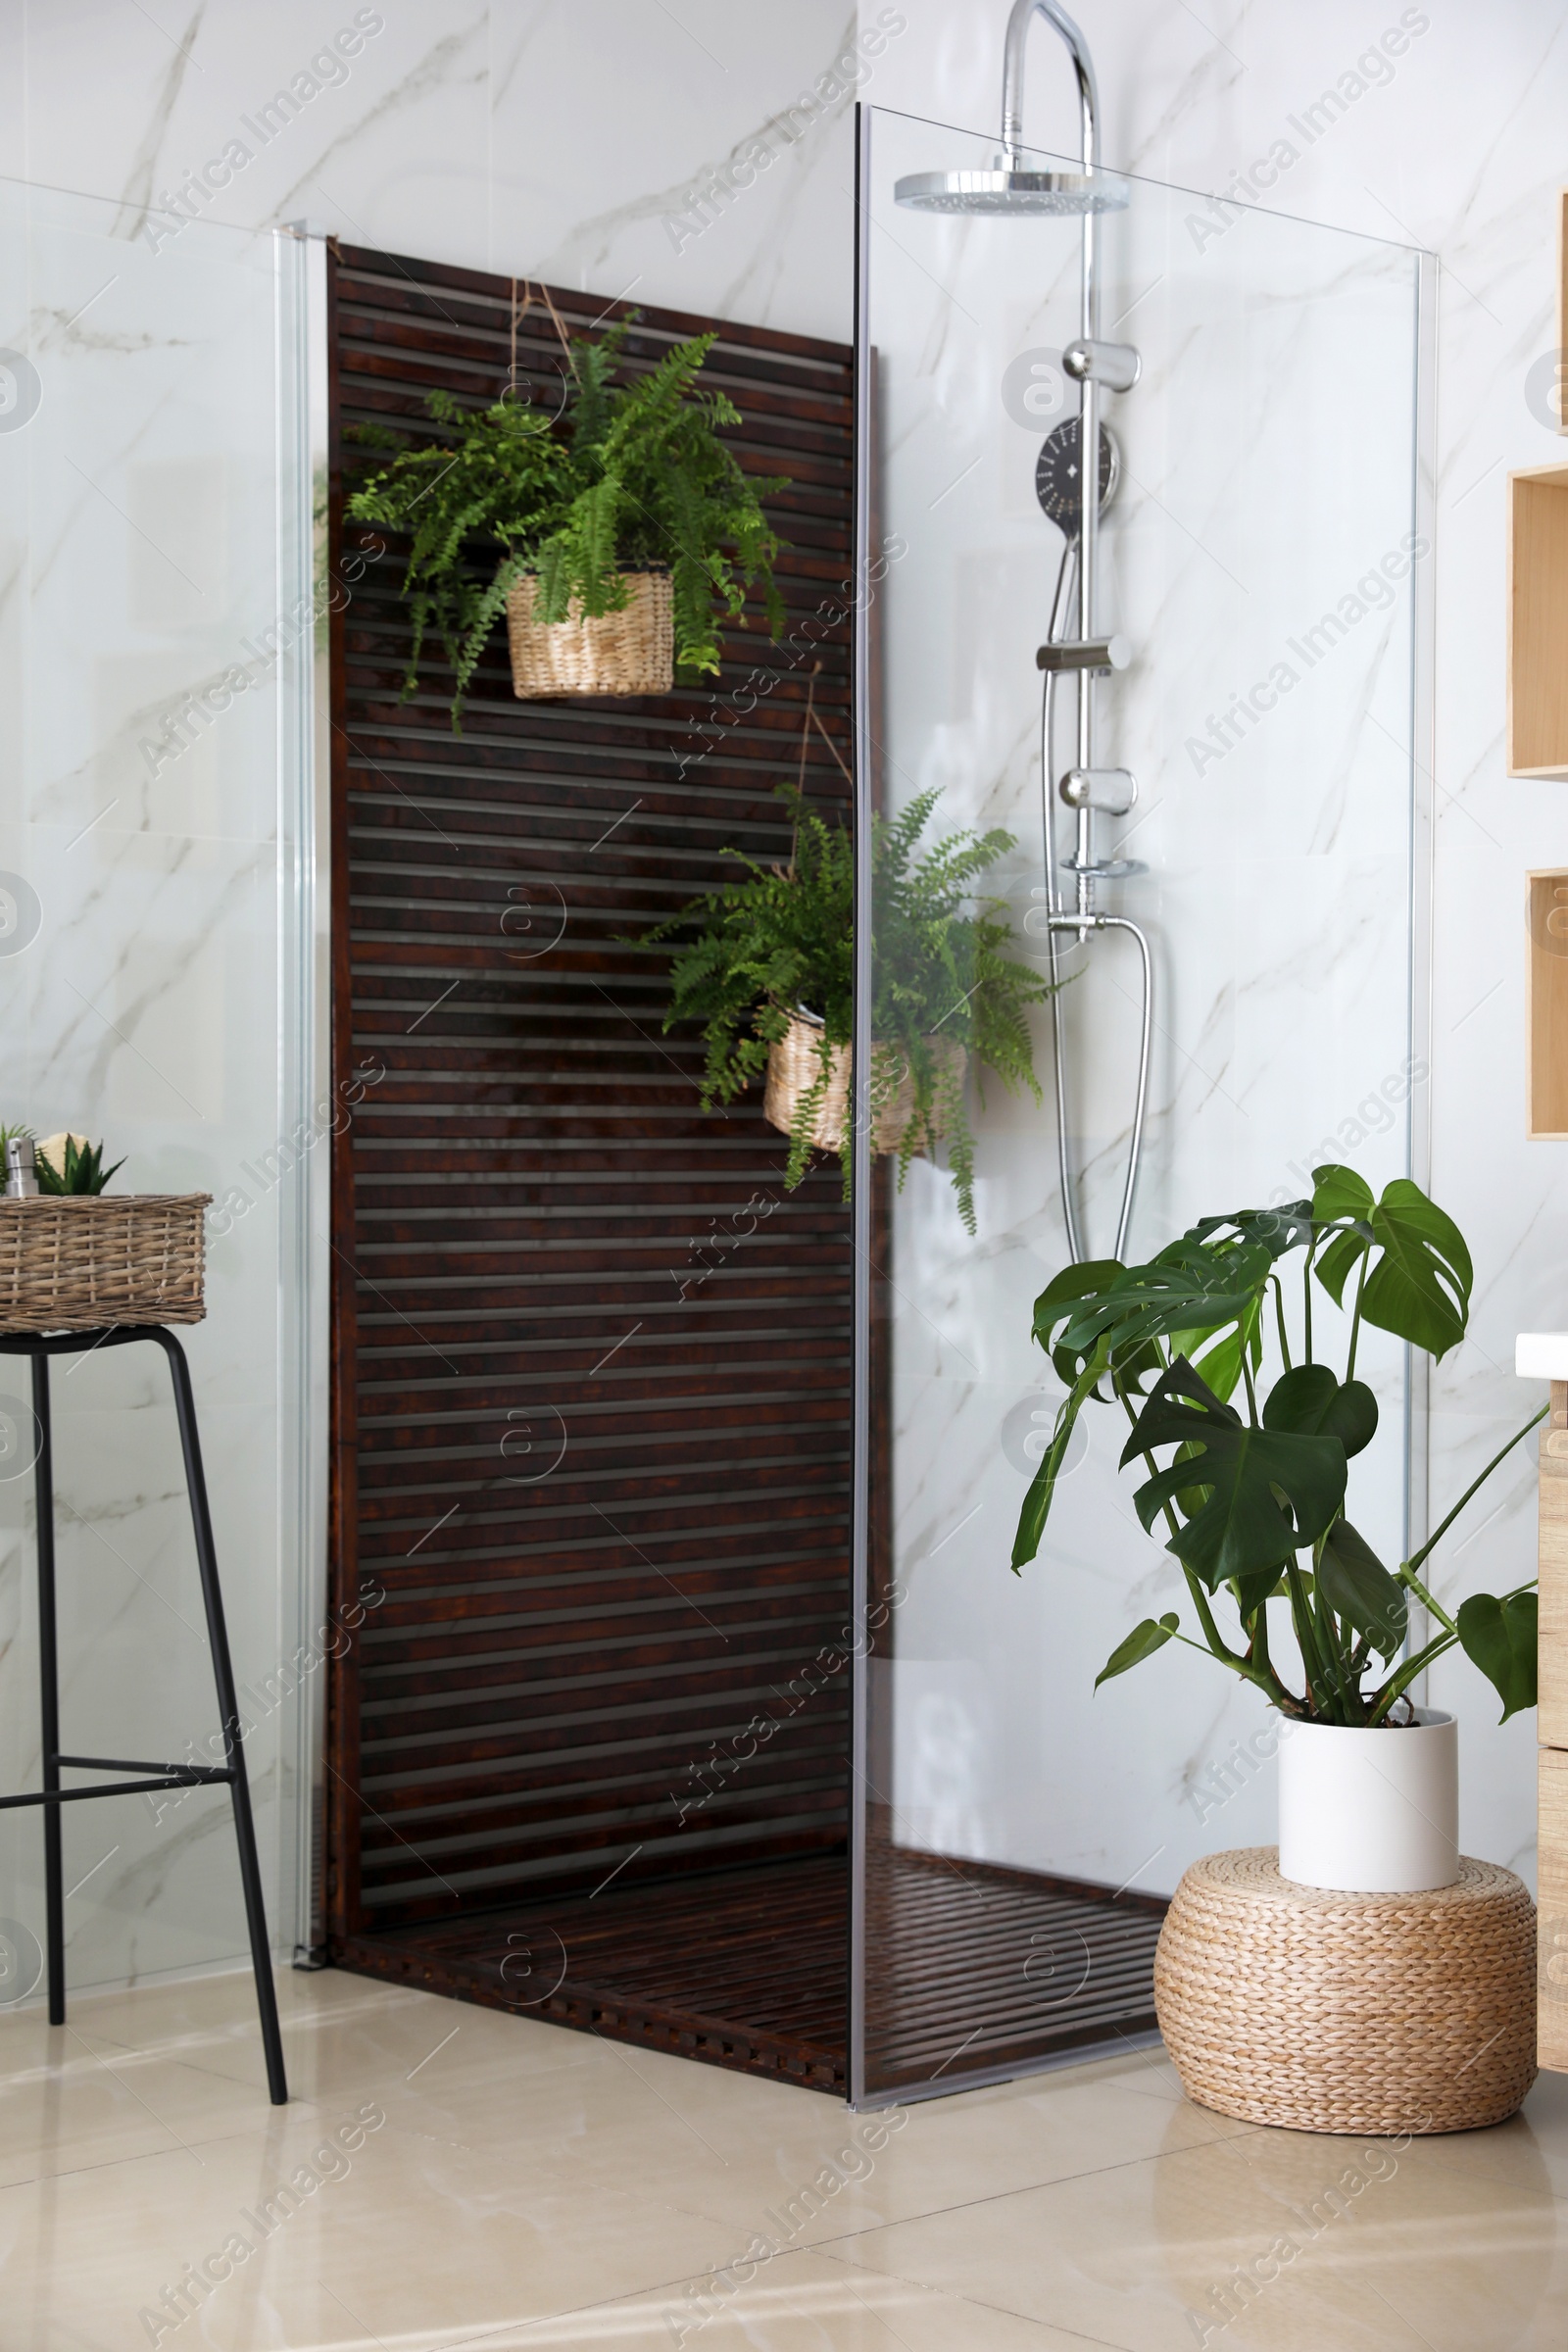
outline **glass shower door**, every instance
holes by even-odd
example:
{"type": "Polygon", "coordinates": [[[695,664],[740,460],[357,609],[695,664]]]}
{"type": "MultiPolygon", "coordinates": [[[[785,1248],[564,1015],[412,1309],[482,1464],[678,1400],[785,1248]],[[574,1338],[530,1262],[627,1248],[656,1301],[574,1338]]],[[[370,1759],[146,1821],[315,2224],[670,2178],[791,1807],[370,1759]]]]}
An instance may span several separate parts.
{"type": "MultiPolygon", "coordinates": [[[[1202,1216],[1310,1194],[1312,1167],[1331,1157],[1379,1186],[1412,1166],[1421,1056],[1413,999],[1415,725],[1427,540],[1416,470],[1423,257],[1401,248],[1137,180],[1099,218],[1102,336],[1136,347],[1139,380],[1099,406],[1114,447],[1102,457],[1099,631],[1125,640],[1099,686],[1089,903],[1118,927],[1057,933],[1064,1153],[1080,1247],[1069,1249],[1058,1150],[1047,913],[1075,905],[1085,835],[1058,792],[1042,794],[1042,669],[1070,527],[1059,495],[1081,393],[1061,359],[1080,330],[1080,221],[908,209],[897,184],[923,172],[989,170],[995,141],[870,109],[861,118],[858,1669],[854,2097],[875,2103],[1049,2065],[1152,2031],[1152,1954],[1163,1908],[1185,1866],[1274,1836],[1271,1716],[1209,1661],[1176,1646],[1096,1692],[1094,1677],[1138,1620],[1181,1606],[1176,1561],[1141,1531],[1109,1410],[1085,1414],[1039,1557],[1008,1572],[1020,1506],[1063,1387],[1031,1338],[1032,1301],[1072,1256],[1112,1256],[1135,1125],[1145,1003],[1137,925],[1152,964],[1148,1101],[1124,1262],[1144,1260],[1202,1216]],[[1038,1092],[958,1056],[989,944],[1038,984],[1024,1008],[1038,1092]],[[946,963],[921,911],[954,835],[988,841],[946,963]]],[[[1368,1536],[1398,1546],[1407,1513],[1403,1350],[1380,1336],[1357,1369],[1376,1387],[1381,1430],[1361,1478],[1368,1536]]],[[[1082,761],[1070,679],[1048,746],[1048,787],[1082,761]]]]}

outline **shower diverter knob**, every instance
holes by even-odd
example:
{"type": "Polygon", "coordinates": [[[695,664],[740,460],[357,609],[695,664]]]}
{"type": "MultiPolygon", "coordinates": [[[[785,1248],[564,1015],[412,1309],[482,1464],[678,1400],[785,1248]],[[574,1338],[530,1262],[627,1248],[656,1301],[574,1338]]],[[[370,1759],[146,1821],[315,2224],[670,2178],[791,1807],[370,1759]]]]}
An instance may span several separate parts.
{"type": "Polygon", "coordinates": [[[1126,815],[1138,798],[1137,782],[1131,772],[1117,768],[1072,768],[1062,777],[1059,788],[1061,799],[1074,808],[1098,810],[1112,815],[1126,815]]]}

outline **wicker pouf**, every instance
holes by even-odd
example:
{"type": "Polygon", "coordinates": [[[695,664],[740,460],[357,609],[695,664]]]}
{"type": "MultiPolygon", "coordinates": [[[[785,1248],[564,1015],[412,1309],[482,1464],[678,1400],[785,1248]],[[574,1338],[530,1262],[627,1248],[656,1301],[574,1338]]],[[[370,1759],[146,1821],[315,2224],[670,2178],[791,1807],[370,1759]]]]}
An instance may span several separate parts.
{"type": "Polygon", "coordinates": [[[1163,2037],[1190,2099],[1230,2116],[1290,2129],[1358,2134],[1430,2133],[1483,2128],[1514,2114],[1536,2077],[1535,1909],[1524,1884],[1504,1868],[1466,1858],[1456,1885],[1415,1894],[1364,1894],[1308,1887],[1281,1878],[1274,1846],[1225,1852],[1194,1864],[1181,1881],[1158,1939],[1154,2000],[1163,2037]]]}

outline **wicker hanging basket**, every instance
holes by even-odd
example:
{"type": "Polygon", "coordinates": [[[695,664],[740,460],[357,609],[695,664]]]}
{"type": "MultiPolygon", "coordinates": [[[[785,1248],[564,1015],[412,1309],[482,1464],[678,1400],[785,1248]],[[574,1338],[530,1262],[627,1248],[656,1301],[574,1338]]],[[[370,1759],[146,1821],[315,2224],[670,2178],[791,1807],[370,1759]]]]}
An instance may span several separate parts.
{"type": "Polygon", "coordinates": [[[571,695],[631,697],[666,695],[673,686],[673,614],[671,574],[665,569],[620,573],[629,593],[625,608],[597,617],[582,617],[575,601],[564,620],[545,626],[532,618],[538,592],[537,575],[525,574],[512,588],[506,605],[514,692],[521,699],[544,699],[571,695]]]}
{"type": "MultiPolygon", "coordinates": [[[[791,1135],[797,1107],[819,1079],[821,1024],[796,1012],[784,1036],[769,1048],[763,1114],[780,1132],[791,1135]]],[[[873,1152],[880,1156],[900,1152],[915,1113],[915,1079],[901,1050],[886,1044],[872,1047],[873,1152]]],[[[819,1150],[840,1151],[850,1118],[851,1048],[842,1045],[829,1048],[829,1077],[808,1131],[808,1141],[819,1150]]],[[[965,1049],[952,1040],[934,1038],[927,1040],[941,1072],[950,1072],[960,1085],[968,1062],[965,1049]]],[[[945,1127],[941,1093],[929,1108],[931,1139],[940,1139],[945,1127]]]]}
{"type": "Polygon", "coordinates": [[[0,1330],[7,1332],[63,1332],[112,1325],[189,1324],[204,1319],[204,1218],[211,1195],[184,1196],[51,1196],[0,1200],[0,1330]]]}

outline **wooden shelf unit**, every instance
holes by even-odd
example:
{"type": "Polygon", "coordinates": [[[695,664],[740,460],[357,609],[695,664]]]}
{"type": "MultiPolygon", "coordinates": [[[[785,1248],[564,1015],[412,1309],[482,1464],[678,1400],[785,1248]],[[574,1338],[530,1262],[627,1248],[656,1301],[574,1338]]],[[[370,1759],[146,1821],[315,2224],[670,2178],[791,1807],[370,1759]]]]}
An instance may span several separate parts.
{"type": "Polygon", "coordinates": [[[1539,1742],[1538,2055],[1541,2066],[1568,2073],[1568,1381],[1551,1381],[1551,1411],[1540,1437],[1539,1532],[1540,1617],[1538,1733],[1539,1742]]]}

